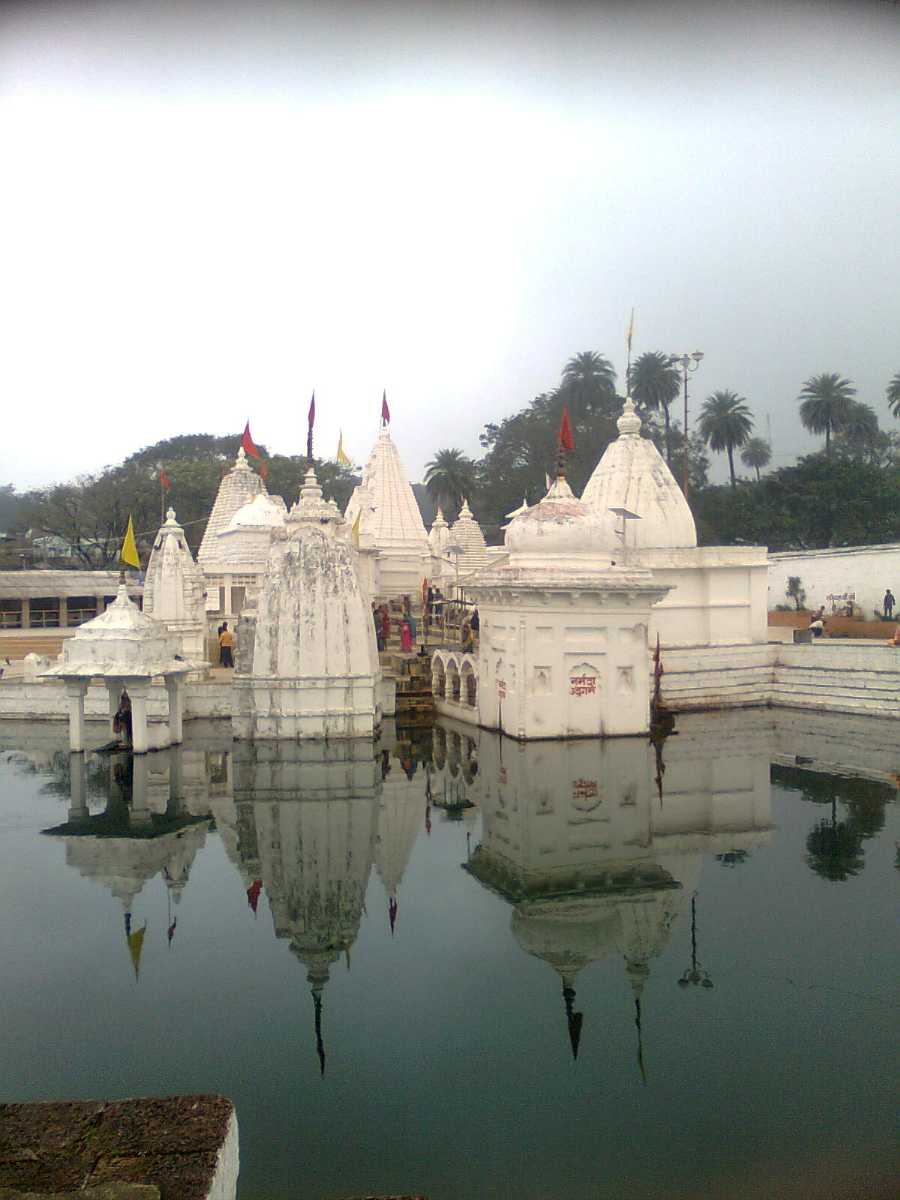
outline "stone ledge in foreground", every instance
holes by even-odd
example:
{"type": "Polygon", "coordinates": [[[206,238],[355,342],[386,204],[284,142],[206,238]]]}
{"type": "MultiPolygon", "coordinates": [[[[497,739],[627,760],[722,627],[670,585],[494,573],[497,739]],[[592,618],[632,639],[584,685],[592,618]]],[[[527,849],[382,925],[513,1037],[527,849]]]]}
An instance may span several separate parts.
{"type": "Polygon", "coordinates": [[[32,1195],[60,1197],[75,1191],[84,1200],[234,1200],[238,1171],[238,1141],[236,1117],[232,1103],[220,1096],[190,1095],[186,1096],[110,1101],[65,1101],[41,1103],[0,1104],[0,1200],[19,1200],[32,1195]],[[125,1188],[127,1184],[145,1186],[125,1188]]]}

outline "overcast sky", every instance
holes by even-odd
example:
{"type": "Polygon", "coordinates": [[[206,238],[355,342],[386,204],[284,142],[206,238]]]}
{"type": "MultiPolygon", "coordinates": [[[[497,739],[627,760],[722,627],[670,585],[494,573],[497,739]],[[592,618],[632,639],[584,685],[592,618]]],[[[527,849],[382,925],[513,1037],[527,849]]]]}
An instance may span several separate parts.
{"type": "Polygon", "coordinates": [[[414,480],[437,448],[456,446],[477,455],[479,430],[555,385],[566,358],[588,348],[607,354],[622,371],[626,315],[636,308],[635,349],[704,350],[706,359],[692,383],[698,399],[728,387],[747,397],[763,435],[769,416],[777,465],[816,446],[798,425],[796,395],[808,375],[832,370],[848,376],[890,427],[883,389],[900,366],[900,6],[878,0],[739,3],[448,4],[148,3],[4,3],[0,9],[0,399],[3,415],[0,480],[25,488],[99,469],[142,446],[184,432],[239,433],[249,415],[254,437],[281,454],[303,452],[309,393],[317,389],[317,452],[333,455],[340,426],[350,455],[364,462],[376,433],[382,388],[387,388],[396,441],[414,480]]]}

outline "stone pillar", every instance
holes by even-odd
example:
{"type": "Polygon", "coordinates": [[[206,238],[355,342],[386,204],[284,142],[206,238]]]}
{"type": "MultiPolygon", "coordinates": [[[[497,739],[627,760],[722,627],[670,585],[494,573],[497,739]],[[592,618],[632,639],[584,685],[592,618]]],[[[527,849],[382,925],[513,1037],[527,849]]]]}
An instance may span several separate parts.
{"type": "Polygon", "coordinates": [[[132,723],[132,741],[133,751],[136,755],[146,753],[149,749],[148,712],[149,693],[150,685],[149,681],[133,682],[127,687],[131,701],[132,723]]]}
{"type": "Polygon", "coordinates": [[[22,597],[21,624],[22,630],[31,628],[30,621],[30,600],[26,597],[22,597]]]}
{"type": "Polygon", "coordinates": [[[168,697],[169,717],[169,737],[171,745],[179,745],[183,740],[183,726],[184,686],[183,676],[178,675],[170,675],[165,677],[165,685],[168,697]]]}
{"type": "Polygon", "coordinates": [[[84,821],[89,816],[86,797],[86,761],[83,753],[70,754],[70,804],[68,814],[68,822],[74,822],[84,821]]]}
{"type": "Polygon", "coordinates": [[[58,598],[59,612],[59,628],[68,628],[68,618],[67,597],[63,595],[58,598]]]}
{"type": "MultiPolygon", "coordinates": [[[[169,751],[169,795],[167,809],[167,815],[174,817],[179,815],[182,810],[182,802],[184,789],[182,774],[182,750],[177,747],[169,751]]],[[[170,700],[170,715],[171,711],[171,698],[170,700]]]]}
{"type": "Polygon", "coordinates": [[[105,611],[105,595],[97,595],[95,597],[96,615],[99,616],[105,611]]]}
{"type": "MultiPolygon", "coordinates": [[[[146,758],[141,757],[133,760],[132,795],[130,810],[130,826],[141,829],[149,827],[152,823],[152,815],[148,805],[148,786],[149,764],[146,758]]],[[[132,700],[132,711],[133,721],[136,707],[134,693],[129,690],[132,700]]]]}
{"type": "Polygon", "coordinates": [[[85,696],[89,682],[88,679],[70,679],[65,681],[65,685],[69,723],[69,747],[71,752],[83,752],[85,736],[85,696]]]}
{"type": "Polygon", "coordinates": [[[108,680],[106,684],[108,693],[109,723],[109,731],[115,737],[114,722],[124,684],[119,680],[108,680]]]}

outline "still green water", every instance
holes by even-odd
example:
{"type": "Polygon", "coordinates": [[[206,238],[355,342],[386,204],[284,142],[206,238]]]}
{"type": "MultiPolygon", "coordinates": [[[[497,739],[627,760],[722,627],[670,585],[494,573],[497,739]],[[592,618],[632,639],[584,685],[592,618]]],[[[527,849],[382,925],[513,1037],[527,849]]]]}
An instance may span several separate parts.
{"type": "Polygon", "coordinates": [[[433,1199],[892,1195],[898,1164],[895,1150],[898,837],[896,737],[889,722],[837,722],[763,714],[683,719],[659,755],[643,740],[520,745],[459,727],[440,726],[415,743],[391,737],[378,747],[236,747],[222,732],[189,730],[185,748],[128,760],[63,754],[58,729],[3,732],[0,754],[0,961],[2,968],[1,1099],[220,1092],[236,1102],[241,1138],[240,1200],[423,1192],[433,1199]]]}

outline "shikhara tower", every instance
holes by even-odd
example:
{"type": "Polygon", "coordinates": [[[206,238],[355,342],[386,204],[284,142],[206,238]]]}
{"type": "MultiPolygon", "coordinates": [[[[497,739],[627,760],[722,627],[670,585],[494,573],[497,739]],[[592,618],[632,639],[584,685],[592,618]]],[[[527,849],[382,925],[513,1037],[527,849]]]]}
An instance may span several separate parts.
{"type": "Polygon", "coordinates": [[[419,593],[423,573],[423,562],[431,550],[419,507],[396,447],[390,435],[388,423],[384,420],[370,456],[363,470],[361,483],[356,487],[344,512],[347,525],[357,531],[361,548],[375,548],[378,557],[379,593],[388,598],[419,593]]]}

